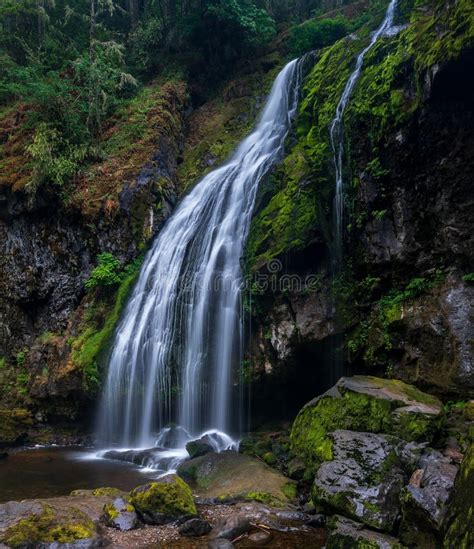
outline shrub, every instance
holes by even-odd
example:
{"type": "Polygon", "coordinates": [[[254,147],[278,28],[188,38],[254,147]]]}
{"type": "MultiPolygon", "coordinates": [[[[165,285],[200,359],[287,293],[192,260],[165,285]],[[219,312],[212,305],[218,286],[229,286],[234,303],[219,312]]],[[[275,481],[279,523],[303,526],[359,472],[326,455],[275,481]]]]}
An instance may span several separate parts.
{"type": "Polygon", "coordinates": [[[347,20],[343,16],[332,19],[327,19],[319,20],[311,19],[293,28],[290,35],[289,44],[290,52],[296,56],[300,56],[305,53],[312,50],[321,48],[332,44],[347,34],[349,30],[349,25],[347,20]]]}
{"type": "Polygon", "coordinates": [[[106,252],[97,255],[98,265],[91,273],[90,277],[85,283],[85,287],[88,289],[93,289],[99,287],[109,287],[117,285],[121,282],[120,269],[120,263],[116,257],[113,254],[106,252]]]}

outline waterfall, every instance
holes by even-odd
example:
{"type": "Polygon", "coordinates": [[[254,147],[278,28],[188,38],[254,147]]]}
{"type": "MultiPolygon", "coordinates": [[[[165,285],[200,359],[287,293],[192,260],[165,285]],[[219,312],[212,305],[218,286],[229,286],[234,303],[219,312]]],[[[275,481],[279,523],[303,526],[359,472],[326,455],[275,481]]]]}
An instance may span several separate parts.
{"type": "Polygon", "coordinates": [[[337,106],[335,116],[331,123],[329,128],[331,145],[333,150],[336,183],[334,205],[334,235],[336,264],[340,265],[340,259],[342,247],[343,203],[343,167],[344,146],[343,123],[343,116],[347,105],[361,72],[365,55],[372,48],[379,38],[393,30],[393,23],[395,8],[396,10],[397,0],[391,0],[387,8],[383,21],[376,31],[372,34],[370,42],[366,48],[358,55],[355,67],[347,82],[341,97],[337,106]]]}
{"type": "MultiPolygon", "coordinates": [[[[236,151],[224,165],[206,175],[181,202],[158,235],[147,255],[138,279],[115,334],[99,414],[99,439],[102,444],[118,443],[126,447],[164,446],[164,438],[171,436],[168,426],[172,421],[180,427],[174,429],[168,447],[182,447],[187,439],[209,429],[227,432],[232,430],[238,405],[232,398],[235,373],[241,362],[243,331],[241,308],[242,271],[240,262],[249,228],[259,182],[282,157],[284,142],[297,107],[301,71],[299,62],[295,60],[287,64],[277,76],[259,121],[251,134],[241,142],[236,151]]],[[[219,440],[227,441],[223,433],[219,440]]]]}

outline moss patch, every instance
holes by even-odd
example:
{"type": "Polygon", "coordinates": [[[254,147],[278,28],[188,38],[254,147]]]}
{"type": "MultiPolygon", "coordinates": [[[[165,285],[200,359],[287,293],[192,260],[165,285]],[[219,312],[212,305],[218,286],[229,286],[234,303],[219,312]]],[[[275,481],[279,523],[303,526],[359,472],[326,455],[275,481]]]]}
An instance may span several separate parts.
{"type": "Polygon", "coordinates": [[[141,513],[152,515],[156,513],[174,517],[178,517],[184,515],[197,515],[197,510],[193,498],[192,492],[188,485],[181,478],[174,476],[163,477],[159,482],[155,482],[135,489],[130,493],[130,503],[141,513]]]}
{"type": "Polygon", "coordinates": [[[3,536],[4,541],[8,546],[15,547],[32,546],[41,543],[73,543],[78,540],[82,540],[94,537],[96,533],[93,522],[80,510],[69,510],[67,516],[63,516],[59,517],[57,512],[47,505],[43,505],[43,509],[41,514],[31,516],[21,520],[16,524],[8,529],[3,536]]]}

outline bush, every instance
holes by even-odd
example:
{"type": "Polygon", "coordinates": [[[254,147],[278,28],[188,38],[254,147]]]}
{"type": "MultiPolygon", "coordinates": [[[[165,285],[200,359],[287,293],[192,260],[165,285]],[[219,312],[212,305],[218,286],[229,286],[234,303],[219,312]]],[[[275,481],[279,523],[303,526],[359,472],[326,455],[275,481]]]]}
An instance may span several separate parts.
{"type": "Polygon", "coordinates": [[[293,55],[298,57],[309,51],[331,45],[349,32],[349,23],[344,17],[340,16],[333,19],[314,20],[316,19],[309,20],[293,28],[290,35],[289,44],[290,51],[293,55]]]}
{"type": "Polygon", "coordinates": [[[90,277],[85,283],[85,287],[88,289],[93,289],[99,287],[109,287],[114,286],[120,283],[122,279],[120,275],[120,264],[117,258],[115,258],[112,253],[105,252],[97,255],[98,265],[91,273],[90,277]]]}

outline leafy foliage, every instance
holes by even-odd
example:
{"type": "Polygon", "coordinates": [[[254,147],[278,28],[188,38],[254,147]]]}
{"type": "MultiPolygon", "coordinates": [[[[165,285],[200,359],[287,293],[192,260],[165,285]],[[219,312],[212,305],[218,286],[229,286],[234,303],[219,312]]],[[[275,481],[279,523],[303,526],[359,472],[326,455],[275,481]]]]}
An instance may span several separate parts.
{"type": "Polygon", "coordinates": [[[320,20],[312,19],[294,27],[291,32],[289,44],[291,53],[295,56],[299,56],[309,51],[331,45],[332,44],[347,34],[349,29],[349,23],[344,17],[340,16],[333,19],[324,19],[320,20]]]}
{"type": "Polygon", "coordinates": [[[115,286],[121,282],[120,269],[120,262],[111,253],[103,252],[97,256],[98,261],[98,265],[91,273],[90,277],[85,283],[86,289],[91,289],[101,287],[115,286]]]}

